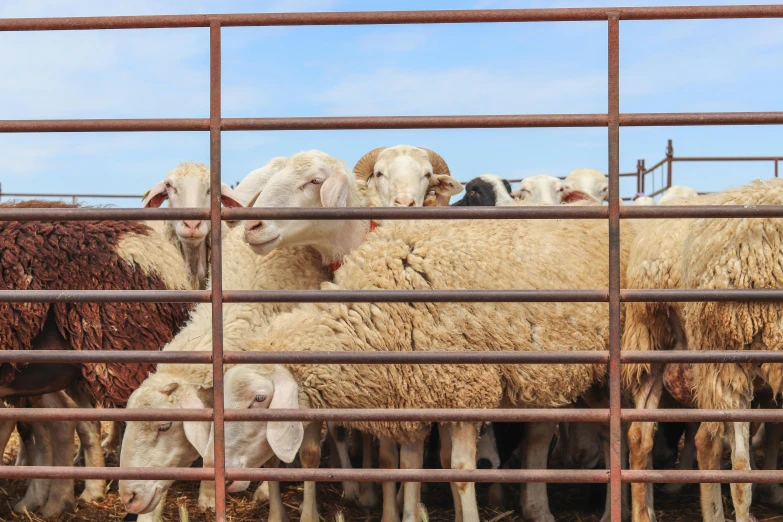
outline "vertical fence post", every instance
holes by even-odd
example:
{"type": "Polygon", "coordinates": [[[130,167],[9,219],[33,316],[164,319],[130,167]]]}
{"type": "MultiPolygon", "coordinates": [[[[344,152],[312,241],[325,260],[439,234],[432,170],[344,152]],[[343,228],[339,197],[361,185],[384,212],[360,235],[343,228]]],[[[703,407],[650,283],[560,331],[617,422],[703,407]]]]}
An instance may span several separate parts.
{"type": "Polygon", "coordinates": [[[672,178],[673,156],[673,147],[672,140],[669,138],[666,151],[667,163],[667,180],[666,189],[670,188],[672,185],[672,178]]]}
{"type": "Polygon", "coordinates": [[[226,516],[224,409],[223,366],[222,267],[221,230],[221,51],[221,27],[219,22],[214,21],[210,22],[210,166],[211,256],[213,370],[213,404],[215,497],[215,522],[226,522],[226,516]]]}
{"type": "MultiPolygon", "coordinates": [[[[777,178],[779,177],[779,159],[775,159],[774,164],[774,177],[777,178]]],[[[1,191],[0,189],[0,193],[1,195],[1,191]]]]}
{"type": "Polygon", "coordinates": [[[610,357],[609,368],[610,403],[610,456],[609,460],[610,480],[611,522],[621,522],[622,491],[621,474],[621,457],[622,437],[620,417],[621,412],[620,367],[620,282],[619,155],[620,134],[619,129],[619,18],[616,13],[610,13],[608,19],[608,125],[609,201],[609,346],[610,357]]]}
{"type": "Polygon", "coordinates": [[[636,190],[637,194],[642,192],[642,183],[643,171],[642,160],[638,158],[636,168],[636,179],[637,177],[636,190]]]}

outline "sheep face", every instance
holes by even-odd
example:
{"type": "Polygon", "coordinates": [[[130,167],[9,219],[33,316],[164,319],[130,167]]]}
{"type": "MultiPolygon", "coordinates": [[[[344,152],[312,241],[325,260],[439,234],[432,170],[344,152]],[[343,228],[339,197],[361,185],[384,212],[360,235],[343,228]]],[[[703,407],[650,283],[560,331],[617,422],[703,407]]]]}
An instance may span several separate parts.
{"type": "Polygon", "coordinates": [[[697,198],[698,194],[695,190],[689,187],[685,186],[674,185],[664,192],[660,199],[659,204],[674,204],[674,200],[682,198],[687,199],[697,198]]]}
{"type": "Polygon", "coordinates": [[[597,466],[602,454],[602,442],[601,435],[602,425],[595,423],[588,423],[579,422],[575,423],[561,423],[560,428],[562,459],[566,467],[577,469],[593,469],[597,466]]]}
{"type": "Polygon", "coordinates": [[[372,175],[367,183],[376,190],[384,206],[418,207],[423,206],[425,198],[430,191],[447,198],[458,193],[462,190],[462,185],[455,179],[447,174],[434,172],[433,166],[426,151],[422,149],[405,145],[384,149],[377,157],[372,175]]]}
{"type": "Polygon", "coordinates": [[[604,201],[608,201],[608,178],[602,173],[593,169],[579,169],[572,172],[566,177],[565,182],[566,189],[577,190],[590,195],[595,198],[600,202],[604,201]]]}
{"type": "Polygon", "coordinates": [[[465,194],[462,199],[454,203],[453,206],[505,206],[510,205],[514,202],[511,196],[511,187],[508,181],[494,174],[483,174],[467,183],[465,190],[465,194]]]}
{"type": "MultiPolygon", "coordinates": [[[[164,179],[149,190],[145,195],[143,201],[143,208],[160,207],[164,201],[169,201],[168,208],[210,208],[210,175],[209,170],[204,164],[184,163],[168,173],[164,179]]],[[[177,220],[174,224],[175,232],[182,243],[188,245],[197,245],[204,241],[210,230],[210,220],[177,220]]],[[[233,190],[223,182],[221,186],[221,200],[225,206],[242,206],[233,190]]]]}
{"type": "Polygon", "coordinates": [[[522,181],[519,189],[511,195],[527,203],[534,203],[554,205],[558,205],[562,203],[566,194],[566,189],[564,184],[557,178],[546,175],[539,175],[527,178],[522,181]]]}
{"type": "MultiPolygon", "coordinates": [[[[281,421],[255,422],[234,422],[225,424],[225,460],[227,468],[241,468],[260,467],[274,456],[287,463],[292,462],[301,446],[304,435],[304,424],[299,421],[281,421]]],[[[257,366],[236,366],[226,372],[224,378],[226,408],[247,409],[299,409],[299,392],[297,383],[288,371],[282,366],[257,366]]],[[[210,439],[204,462],[206,467],[212,463],[212,440],[210,439]]]]}
{"type": "MultiPolygon", "coordinates": [[[[120,456],[120,467],[186,467],[191,465],[207,447],[211,422],[154,421],[131,421],[127,423],[120,456]]],[[[152,376],[137,390],[130,397],[127,408],[205,408],[195,387],[182,383],[168,381],[164,383],[152,376]]],[[[153,511],[174,480],[120,480],[119,485],[120,498],[128,512],[141,514],[153,511]]]]}
{"type": "MultiPolygon", "coordinates": [[[[290,157],[284,167],[271,175],[263,189],[250,204],[255,207],[297,207],[301,208],[344,207],[348,205],[349,196],[356,191],[356,181],[343,162],[317,151],[310,151],[296,154],[290,157]]],[[[338,222],[323,220],[279,220],[270,219],[257,221],[250,220],[245,223],[245,240],[257,254],[265,255],[278,246],[291,246],[312,245],[317,248],[324,239],[331,236],[329,232],[341,226],[338,222]]]]}

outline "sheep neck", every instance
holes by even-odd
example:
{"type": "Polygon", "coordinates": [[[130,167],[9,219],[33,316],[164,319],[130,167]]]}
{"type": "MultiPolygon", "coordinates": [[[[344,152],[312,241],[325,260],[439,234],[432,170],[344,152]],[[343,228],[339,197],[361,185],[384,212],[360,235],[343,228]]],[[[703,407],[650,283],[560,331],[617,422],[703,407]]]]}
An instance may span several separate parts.
{"type": "Polygon", "coordinates": [[[327,237],[321,242],[314,246],[321,256],[323,264],[329,266],[336,266],[341,263],[342,259],[356,248],[362,243],[367,232],[370,227],[367,221],[360,221],[350,220],[344,222],[335,229],[334,233],[327,237]]]}

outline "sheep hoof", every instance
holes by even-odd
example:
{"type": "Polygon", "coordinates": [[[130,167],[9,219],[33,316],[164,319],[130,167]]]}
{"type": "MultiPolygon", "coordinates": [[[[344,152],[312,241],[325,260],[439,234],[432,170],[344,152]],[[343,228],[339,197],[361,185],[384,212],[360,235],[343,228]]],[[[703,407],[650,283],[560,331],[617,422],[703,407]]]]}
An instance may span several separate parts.
{"type": "Polygon", "coordinates": [[[349,481],[351,482],[343,482],[343,499],[350,501],[357,501],[360,497],[360,486],[358,482],[349,481]]]}
{"type": "Polygon", "coordinates": [[[58,517],[64,512],[73,510],[75,506],[73,500],[69,499],[50,499],[41,510],[41,516],[44,518],[51,518],[58,517]]]}
{"type": "Polygon", "coordinates": [[[499,483],[495,483],[490,486],[488,494],[488,502],[490,507],[497,510],[502,510],[504,506],[503,491],[503,486],[499,483]]]}
{"type": "Polygon", "coordinates": [[[200,492],[198,500],[198,507],[200,512],[204,513],[210,510],[215,510],[215,493],[213,489],[212,491],[208,492],[200,492]]]}
{"type": "Polygon", "coordinates": [[[104,498],[104,492],[102,488],[86,488],[79,497],[80,500],[87,503],[90,503],[98,501],[104,498]]]}

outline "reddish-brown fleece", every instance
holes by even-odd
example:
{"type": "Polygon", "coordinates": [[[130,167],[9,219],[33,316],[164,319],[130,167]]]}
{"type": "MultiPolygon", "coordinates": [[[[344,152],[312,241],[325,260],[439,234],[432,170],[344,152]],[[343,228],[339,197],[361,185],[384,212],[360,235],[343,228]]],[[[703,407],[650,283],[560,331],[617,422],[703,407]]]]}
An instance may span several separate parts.
{"type": "MultiPolygon", "coordinates": [[[[166,290],[165,285],[159,274],[146,272],[139,267],[130,265],[117,254],[117,245],[125,234],[149,235],[155,232],[140,222],[93,221],[39,222],[0,221],[0,290],[166,290]]],[[[178,303],[0,303],[0,345],[5,350],[26,350],[32,348],[32,341],[40,332],[51,307],[59,331],[74,350],[157,350],[170,341],[187,320],[190,305],[178,303]]],[[[92,396],[108,405],[122,405],[154,368],[154,364],[92,363],[82,365],[82,372],[92,396]]],[[[0,214],[3,207],[26,208],[73,208],[77,205],[32,200],[20,203],[0,204],[0,214]]],[[[4,364],[0,369],[0,383],[8,383],[13,379],[14,365],[4,364]]]]}

